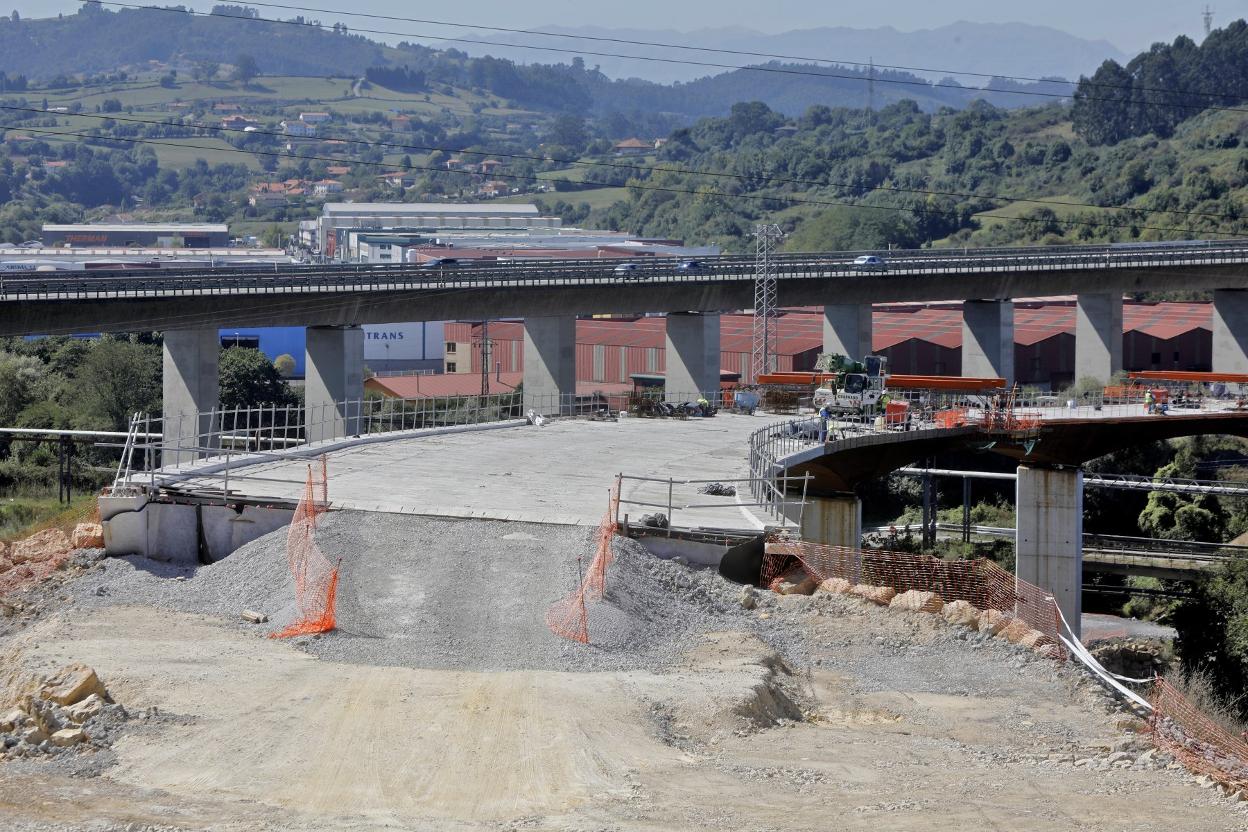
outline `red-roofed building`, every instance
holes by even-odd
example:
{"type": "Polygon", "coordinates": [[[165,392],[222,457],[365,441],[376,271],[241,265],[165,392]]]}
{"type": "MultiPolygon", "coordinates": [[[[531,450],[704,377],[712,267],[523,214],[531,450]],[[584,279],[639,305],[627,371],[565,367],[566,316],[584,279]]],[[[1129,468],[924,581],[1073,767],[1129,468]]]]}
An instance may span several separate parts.
{"type": "MultiPolygon", "coordinates": [[[[481,391],[481,380],[479,374],[460,373],[436,375],[421,375],[368,378],[364,383],[365,391],[378,393],[389,398],[416,399],[479,395],[481,391]]],[[[577,394],[586,396],[598,393],[608,395],[627,394],[632,388],[632,384],[597,384],[591,381],[577,381],[577,394]]],[[[522,373],[517,371],[490,375],[489,392],[496,394],[511,392],[518,388],[522,380],[522,373]]]]}
{"type": "MultiPolygon", "coordinates": [[[[957,376],[961,368],[962,322],[961,303],[879,305],[873,312],[873,352],[887,356],[892,373],[957,376]]],[[[1212,311],[1210,303],[1125,303],[1123,364],[1126,370],[1207,370],[1211,369],[1212,311]]],[[[635,374],[662,374],[665,370],[665,318],[580,319],[577,323],[576,363],[578,383],[624,384],[635,374]]],[[[1074,382],[1075,340],[1075,308],[1073,299],[1049,299],[1042,301],[1020,301],[1015,304],[1015,377],[1019,383],[1057,389],[1074,382]]],[[[810,370],[823,347],[823,317],[820,309],[787,310],[779,319],[779,371],[810,370]]],[[[726,314],[721,317],[721,370],[748,375],[754,319],[748,314],[726,314]]],[[[479,323],[450,323],[445,328],[447,370],[465,374],[480,373],[479,356],[474,354],[473,343],[479,343],[479,323]]],[[[521,322],[491,322],[490,337],[495,343],[494,360],[505,375],[523,370],[523,331],[521,322]]]]}
{"type": "Polygon", "coordinates": [[[617,156],[639,156],[651,152],[654,148],[653,142],[647,142],[637,138],[630,138],[615,144],[614,149],[617,156]]]}

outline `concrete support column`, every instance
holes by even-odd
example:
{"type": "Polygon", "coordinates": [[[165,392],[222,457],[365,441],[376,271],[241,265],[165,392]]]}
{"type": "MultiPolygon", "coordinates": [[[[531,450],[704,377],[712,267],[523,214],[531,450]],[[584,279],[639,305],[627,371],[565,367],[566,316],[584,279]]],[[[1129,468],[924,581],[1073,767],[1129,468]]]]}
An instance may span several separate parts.
{"type": "Polygon", "coordinates": [[[1212,371],[1225,373],[1248,373],[1248,290],[1216,290],[1213,295],[1212,371]]]}
{"type": "Polygon", "coordinates": [[[1014,332],[1013,305],[1011,301],[970,300],[963,303],[963,324],[961,356],[961,375],[968,377],[1002,377],[1012,386],[1014,379],[1014,332]]]}
{"type": "Polygon", "coordinates": [[[550,317],[526,318],[524,322],[523,377],[524,411],[534,410],[543,415],[570,413],[576,386],[576,363],[575,356],[576,316],[554,316],[550,317]]]}
{"type": "Polygon", "coordinates": [[[862,532],[862,502],[855,494],[845,494],[832,497],[807,497],[801,516],[801,536],[804,540],[819,544],[857,549],[861,548],[862,532]]]}
{"type": "Polygon", "coordinates": [[[165,330],[163,345],[163,424],[164,440],[160,463],[165,466],[191,463],[205,454],[198,448],[210,448],[216,445],[214,411],[218,405],[220,340],[218,330],[213,329],[165,330]]]}
{"type": "Polygon", "coordinates": [[[362,426],[363,374],[364,366],[364,330],[357,326],[341,327],[307,327],[306,332],[305,404],[305,432],[309,443],[360,434],[362,426]]]}
{"type": "Polygon", "coordinates": [[[668,402],[696,400],[698,393],[707,393],[714,404],[719,397],[712,394],[719,390],[721,368],[720,315],[713,314],[669,313],[666,318],[665,395],[668,402]]]}
{"type": "Polygon", "coordinates": [[[835,304],[824,306],[823,339],[823,352],[841,354],[855,360],[860,360],[865,356],[872,354],[873,323],[871,304],[835,304]]]}
{"type": "Polygon", "coordinates": [[[1123,300],[1120,293],[1089,293],[1077,295],[1076,351],[1075,358],[1075,381],[1090,377],[1104,383],[1123,368],[1122,354],[1123,346],[1123,300]]]}
{"type": "Polygon", "coordinates": [[[1021,466],[1017,469],[1016,502],[1017,519],[1016,538],[1016,578],[1050,591],[1075,635],[1080,635],[1081,595],[1083,564],[1083,472],[1076,469],[1053,469],[1021,466]]]}

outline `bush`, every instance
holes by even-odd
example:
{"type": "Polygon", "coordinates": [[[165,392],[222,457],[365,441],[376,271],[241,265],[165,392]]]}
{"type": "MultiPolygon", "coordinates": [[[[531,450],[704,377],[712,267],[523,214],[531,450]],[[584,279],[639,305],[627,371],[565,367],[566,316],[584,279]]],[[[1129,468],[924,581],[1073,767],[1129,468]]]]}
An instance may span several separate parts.
{"type": "Polygon", "coordinates": [[[1210,699],[1216,699],[1227,713],[1241,720],[1248,719],[1248,591],[1248,557],[1238,554],[1228,558],[1216,572],[1201,578],[1193,586],[1191,596],[1180,603],[1173,614],[1173,624],[1178,633],[1177,641],[1184,675],[1191,683],[1208,690],[1210,699]]]}

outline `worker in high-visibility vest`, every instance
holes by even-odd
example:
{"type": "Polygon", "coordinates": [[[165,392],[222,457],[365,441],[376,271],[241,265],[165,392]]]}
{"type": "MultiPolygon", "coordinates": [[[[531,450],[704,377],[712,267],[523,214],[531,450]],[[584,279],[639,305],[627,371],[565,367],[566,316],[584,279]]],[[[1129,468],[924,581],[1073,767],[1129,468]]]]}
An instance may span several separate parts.
{"type": "Polygon", "coordinates": [[[1153,391],[1151,389],[1147,389],[1145,393],[1144,401],[1147,414],[1151,414],[1154,412],[1155,400],[1153,391]]]}
{"type": "Polygon", "coordinates": [[[709,416],[711,411],[710,402],[703,396],[698,396],[697,405],[700,410],[702,416],[709,416]]]}

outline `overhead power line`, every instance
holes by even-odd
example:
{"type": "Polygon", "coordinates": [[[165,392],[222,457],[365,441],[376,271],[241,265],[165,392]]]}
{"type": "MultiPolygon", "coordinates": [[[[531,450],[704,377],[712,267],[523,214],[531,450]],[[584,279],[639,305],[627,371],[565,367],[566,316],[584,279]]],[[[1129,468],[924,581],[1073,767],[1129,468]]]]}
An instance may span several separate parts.
{"type": "MultiPolygon", "coordinates": [[[[484,31],[670,49],[692,52],[851,66],[870,66],[881,69],[983,78],[991,80],[1007,80],[1075,86],[1080,82],[1054,78],[877,63],[870,57],[866,60],[803,56],[652,41],[606,36],[564,33],[522,28],[503,27],[424,18],[417,18],[265,2],[246,2],[248,6],[336,15],[358,18],[431,25],[476,31],[484,31]]],[[[1107,89],[1128,89],[1136,91],[1158,92],[1228,98],[1228,94],[1188,90],[1174,90],[1109,84],[1084,80],[1090,86],[1107,89]]],[[[517,44],[489,42],[494,46],[504,48],[517,44]]],[[[648,60],[650,56],[632,56],[638,60],[648,60]]]]}
{"type": "MultiPolygon", "coordinates": [[[[837,200],[815,199],[783,195],[739,194],[701,188],[697,190],[637,183],[626,186],[631,190],[718,198],[784,205],[811,205],[823,207],[844,207],[961,218],[961,213],[953,210],[917,207],[887,206],[837,200]]],[[[202,146],[167,140],[127,137],[101,136],[89,133],[60,131],[22,126],[22,131],[35,134],[73,137],[104,142],[118,142],[195,149],[218,153],[227,152],[290,159],[287,154],[277,151],[202,146]]],[[[1075,219],[1020,217],[980,212],[979,218],[1016,222],[1127,229],[1136,231],[1149,230],[1167,234],[1196,234],[1197,228],[1169,227],[1075,219]]],[[[442,173],[467,173],[411,164],[358,161],[351,160],[352,164],[390,170],[413,170],[442,173]]],[[[495,172],[494,178],[526,182],[542,181],[535,176],[495,172]]],[[[339,163],[347,160],[313,155],[293,158],[339,163]]],[[[1206,231],[1200,233],[1228,237],[1238,237],[1242,232],[1206,231]]],[[[616,187],[610,184],[585,180],[585,184],[607,187],[616,187]]]]}
{"type": "MultiPolygon", "coordinates": [[[[762,72],[790,76],[804,76],[864,82],[868,80],[860,74],[805,70],[792,67],[730,64],[653,56],[644,56],[526,44],[512,44],[514,48],[584,56],[617,58],[736,71],[762,72]]],[[[1052,100],[1064,100],[1072,98],[1072,93],[987,87],[974,88],[955,83],[929,82],[924,80],[877,77],[873,82],[929,89],[952,89],[967,93],[993,92],[1002,94],[1037,97],[1052,100]]],[[[258,23],[296,26],[324,31],[322,24],[312,22],[216,13],[206,13],[180,8],[170,8],[106,0],[89,0],[96,4],[110,6],[258,23]]],[[[402,32],[354,27],[351,32],[410,38],[423,38],[451,43],[465,43],[498,48],[500,44],[485,40],[415,32],[402,32]]],[[[1151,102],[1149,106],[1199,111],[1210,110],[1248,114],[1248,108],[1212,105],[1206,103],[1160,102],[1151,102]]],[[[1120,99],[1085,96],[1082,100],[1121,103],[1120,99]]],[[[1121,86],[1116,88],[1124,90],[1137,88],[1121,86]]],[[[350,12],[337,12],[346,15],[350,12]]]]}
{"type": "MultiPolygon", "coordinates": [[[[422,145],[363,140],[343,134],[325,134],[318,139],[342,141],[350,144],[429,153],[440,152],[486,157],[496,157],[541,163],[552,163],[578,167],[619,169],[650,173],[667,173],[735,180],[750,183],[762,181],[773,184],[842,188],[857,191],[875,191],[971,199],[1112,211],[1154,211],[1128,206],[1106,206],[1070,200],[1042,199],[967,192],[911,188],[889,185],[861,185],[845,182],[810,180],[769,175],[751,175],[709,171],[680,167],[638,165],[629,163],[564,159],[540,155],[489,151],[458,150],[439,145],[422,145]]],[[[72,113],[68,116],[151,126],[177,126],[221,133],[239,133],[245,135],[259,135],[288,139],[288,135],[279,131],[254,128],[234,128],[187,121],[171,122],[114,114],[72,113]]],[[[1223,213],[1176,209],[1159,213],[1212,218],[1222,222],[1239,222],[1241,217],[1223,213]]],[[[46,115],[46,111],[39,108],[0,104],[0,111],[26,112],[35,115],[46,115]]]]}

